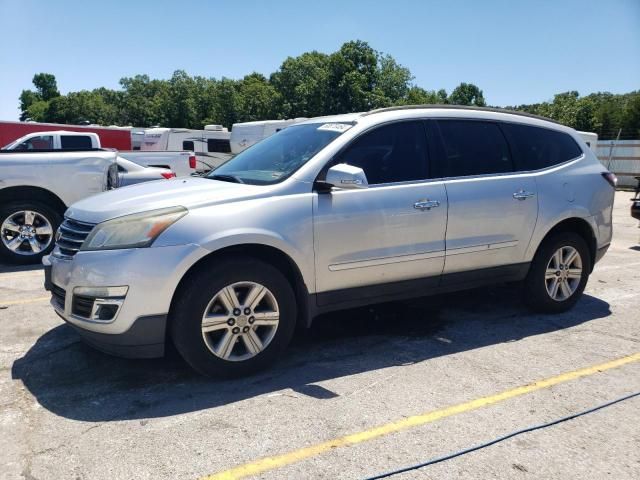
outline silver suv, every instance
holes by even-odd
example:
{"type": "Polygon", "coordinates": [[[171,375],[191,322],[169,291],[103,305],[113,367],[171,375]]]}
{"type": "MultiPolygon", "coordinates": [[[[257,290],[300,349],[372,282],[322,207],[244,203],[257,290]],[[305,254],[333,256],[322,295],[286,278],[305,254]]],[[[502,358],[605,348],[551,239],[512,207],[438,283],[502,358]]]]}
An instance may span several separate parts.
{"type": "Polygon", "coordinates": [[[615,177],[606,170],[575,131],[539,117],[480,108],[404,107],[312,119],[289,127],[246,150],[204,177],[153,182],[100,194],[72,205],[58,231],[56,249],[45,260],[46,281],[56,312],[96,348],[119,355],[143,357],[161,356],[169,337],[188,363],[205,375],[232,376],[250,373],[271,363],[289,343],[296,326],[308,326],[317,314],[344,308],[511,281],[523,281],[528,305],[542,312],[562,312],[572,307],[581,295],[594,264],[605,254],[612,236],[612,210],[615,177]]]}

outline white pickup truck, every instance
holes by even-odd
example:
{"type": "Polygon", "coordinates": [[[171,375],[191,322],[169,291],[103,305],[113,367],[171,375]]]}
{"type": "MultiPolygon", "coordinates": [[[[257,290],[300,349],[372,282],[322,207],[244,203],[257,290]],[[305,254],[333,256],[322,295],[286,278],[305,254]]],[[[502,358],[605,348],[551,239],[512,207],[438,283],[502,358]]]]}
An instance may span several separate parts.
{"type": "Polygon", "coordinates": [[[62,221],[65,210],[74,202],[118,186],[118,171],[116,161],[117,151],[106,150],[45,152],[25,150],[1,150],[0,156],[0,260],[18,264],[37,263],[54,248],[54,234],[62,221]]]}
{"type": "MultiPolygon", "coordinates": [[[[96,133],[67,131],[60,130],[56,131],[37,132],[28,134],[5,146],[2,150],[27,151],[44,151],[60,150],[85,151],[101,149],[100,138],[96,133]]],[[[196,170],[197,158],[193,151],[124,151],[120,150],[119,155],[124,158],[140,165],[151,167],[167,168],[173,171],[177,177],[192,175],[196,170]]]]}

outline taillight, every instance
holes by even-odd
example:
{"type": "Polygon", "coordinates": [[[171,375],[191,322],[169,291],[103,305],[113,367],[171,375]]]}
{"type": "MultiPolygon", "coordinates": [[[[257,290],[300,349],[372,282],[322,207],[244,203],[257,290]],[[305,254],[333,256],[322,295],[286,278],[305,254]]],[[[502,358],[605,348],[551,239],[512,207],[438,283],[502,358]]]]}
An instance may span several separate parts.
{"type": "Polygon", "coordinates": [[[165,177],[163,178],[168,179],[176,177],[176,174],[174,172],[170,172],[166,173],[162,172],[164,173],[161,173],[162,177],[165,177]]]}
{"type": "Polygon", "coordinates": [[[189,158],[189,167],[193,169],[195,169],[197,160],[195,155],[190,155],[189,158]]]}
{"type": "Polygon", "coordinates": [[[614,174],[610,172],[603,172],[602,175],[605,180],[614,188],[616,188],[618,181],[617,176],[614,174]]]}

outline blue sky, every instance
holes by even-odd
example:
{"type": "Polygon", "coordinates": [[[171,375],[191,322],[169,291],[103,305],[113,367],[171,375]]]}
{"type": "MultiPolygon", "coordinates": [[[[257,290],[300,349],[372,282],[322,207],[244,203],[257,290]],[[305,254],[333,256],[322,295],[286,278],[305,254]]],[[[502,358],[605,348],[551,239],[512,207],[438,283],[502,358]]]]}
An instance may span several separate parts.
{"type": "Polygon", "coordinates": [[[510,1],[504,0],[388,1],[250,1],[140,0],[134,1],[0,0],[0,119],[18,119],[18,94],[30,86],[34,72],[55,73],[61,93],[104,86],[117,89],[120,77],[144,73],[157,78],[168,78],[175,69],[183,69],[193,75],[237,78],[254,71],[269,75],[284,59],[313,49],[328,53],[336,50],[343,42],[354,39],[366,40],[374,48],[392,55],[415,75],[415,83],[427,89],[452,89],[462,81],[478,84],[490,105],[530,103],[550,99],[554,93],[575,89],[584,94],[596,91],[626,92],[640,88],[640,0],[564,0],[510,1]]]}

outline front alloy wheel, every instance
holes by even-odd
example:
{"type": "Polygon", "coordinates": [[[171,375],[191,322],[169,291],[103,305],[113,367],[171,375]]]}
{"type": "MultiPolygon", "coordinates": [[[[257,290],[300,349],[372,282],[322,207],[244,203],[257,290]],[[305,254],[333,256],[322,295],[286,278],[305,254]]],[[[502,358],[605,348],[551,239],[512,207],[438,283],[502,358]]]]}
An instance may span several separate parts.
{"type": "Polygon", "coordinates": [[[169,320],[170,335],[177,350],[192,367],[204,375],[215,377],[236,377],[253,373],[266,367],[275,361],[290,341],[295,328],[297,317],[297,307],[295,294],[289,279],[275,266],[247,255],[243,257],[231,256],[226,258],[212,257],[200,264],[183,280],[172,305],[169,320]]]}
{"type": "Polygon", "coordinates": [[[229,361],[243,361],[253,357],[263,351],[270,343],[274,337],[278,327],[280,315],[277,301],[272,292],[262,284],[247,281],[234,283],[225,287],[216,293],[205,309],[201,325],[202,335],[208,349],[219,358],[229,361]]]}

